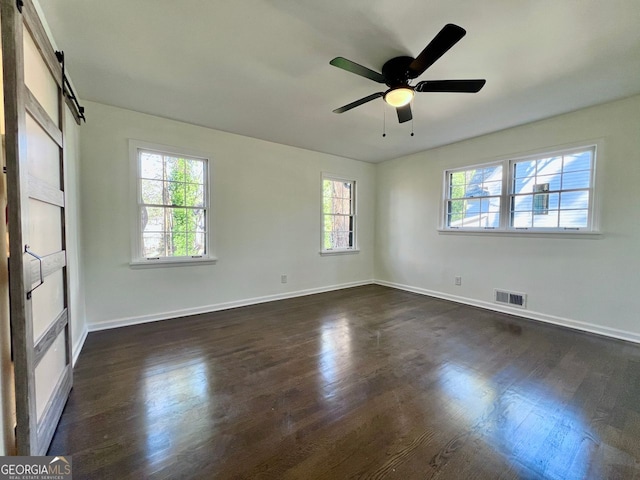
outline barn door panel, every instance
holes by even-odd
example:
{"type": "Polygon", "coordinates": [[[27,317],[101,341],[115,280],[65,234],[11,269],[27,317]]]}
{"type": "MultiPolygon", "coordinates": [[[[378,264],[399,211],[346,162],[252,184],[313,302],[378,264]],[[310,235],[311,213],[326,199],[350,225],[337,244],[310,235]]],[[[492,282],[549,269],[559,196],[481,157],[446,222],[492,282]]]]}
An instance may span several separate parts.
{"type": "Polygon", "coordinates": [[[2,46],[4,65],[4,80],[10,252],[10,282],[11,316],[16,385],[17,442],[19,455],[45,455],[72,386],[72,373],[66,259],[64,173],[63,166],[64,84],[62,69],[49,42],[31,1],[1,0],[2,46]]]}

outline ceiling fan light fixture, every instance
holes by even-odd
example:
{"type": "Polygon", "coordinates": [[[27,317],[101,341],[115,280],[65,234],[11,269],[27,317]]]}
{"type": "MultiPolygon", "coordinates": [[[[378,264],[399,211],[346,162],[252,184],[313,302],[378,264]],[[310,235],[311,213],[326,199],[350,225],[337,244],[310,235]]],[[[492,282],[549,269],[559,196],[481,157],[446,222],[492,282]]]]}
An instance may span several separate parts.
{"type": "Polygon", "coordinates": [[[389,91],[385,94],[384,99],[388,104],[394,107],[401,107],[406,105],[410,103],[414,96],[414,92],[413,89],[406,87],[399,87],[401,88],[396,88],[389,91]]]}

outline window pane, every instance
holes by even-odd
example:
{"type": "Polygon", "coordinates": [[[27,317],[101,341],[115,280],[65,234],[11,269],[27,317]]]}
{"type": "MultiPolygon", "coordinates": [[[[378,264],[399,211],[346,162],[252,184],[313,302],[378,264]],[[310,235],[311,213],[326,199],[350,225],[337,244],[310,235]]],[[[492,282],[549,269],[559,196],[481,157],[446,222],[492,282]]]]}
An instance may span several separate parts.
{"type": "Polygon", "coordinates": [[[187,209],[183,208],[171,208],[167,210],[170,212],[171,231],[182,231],[187,231],[187,219],[188,213],[187,209]]]}
{"type": "MultiPolygon", "coordinates": [[[[554,174],[552,175],[538,175],[535,179],[534,185],[548,185],[548,190],[554,191],[555,190],[559,190],[562,188],[561,181],[562,177],[561,174],[554,174]]],[[[535,186],[534,189],[535,192],[535,186]]]]}
{"type": "Polygon", "coordinates": [[[563,192],[561,198],[561,207],[563,210],[570,209],[587,209],[589,204],[589,191],[576,191],[574,192],[563,192]]]}
{"type": "Polygon", "coordinates": [[[537,176],[544,175],[551,175],[561,173],[563,165],[562,159],[561,155],[556,157],[546,158],[538,160],[537,167],[537,176]]]}
{"type": "Polygon", "coordinates": [[[140,174],[141,178],[162,180],[163,176],[163,167],[162,156],[159,154],[147,152],[140,152],[140,174]]]}
{"type": "Polygon", "coordinates": [[[579,152],[569,155],[564,155],[564,164],[563,171],[566,172],[580,170],[591,170],[591,160],[592,154],[591,149],[587,151],[579,152]]]}
{"type": "Polygon", "coordinates": [[[186,193],[186,199],[185,206],[204,206],[204,190],[202,185],[198,184],[192,184],[190,183],[185,185],[186,193]]]}
{"type": "Polygon", "coordinates": [[[501,195],[502,189],[502,180],[498,181],[484,182],[484,189],[489,192],[487,193],[490,195],[501,195]]]}
{"type": "Polygon", "coordinates": [[[480,219],[479,215],[465,214],[461,225],[462,227],[475,228],[479,228],[480,226],[480,219]]]}
{"type": "Polygon", "coordinates": [[[490,212],[497,213],[500,211],[501,199],[498,197],[490,197],[492,198],[484,199],[482,200],[483,204],[484,205],[488,204],[488,208],[482,210],[485,211],[490,212]]]}
{"type": "Polygon", "coordinates": [[[141,219],[142,223],[141,227],[143,232],[161,232],[165,231],[165,209],[160,207],[142,207],[142,214],[141,219]]]}
{"type": "Polygon", "coordinates": [[[163,205],[163,182],[154,180],[146,180],[142,179],[141,182],[141,191],[142,203],[150,204],[163,205]]]}
{"type": "Polygon", "coordinates": [[[514,194],[531,193],[533,190],[533,186],[535,182],[533,178],[527,177],[522,178],[518,178],[514,179],[513,190],[514,194]]]}
{"type": "Polygon", "coordinates": [[[334,248],[348,248],[352,246],[350,240],[352,236],[351,232],[347,231],[346,232],[340,231],[335,233],[335,241],[334,248]]]}
{"type": "Polygon", "coordinates": [[[187,175],[188,181],[193,183],[204,184],[204,162],[199,160],[188,160],[187,165],[187,175]]]}
{"type": "Polygon", "coordinates": [[[525,211],[532,211],[533,207],[533,195],[523,195],[514,197],[512,205],[512,210],[516,212],[525,211]]]}
{"type": "Polygon", "coordinates": [[[344,181],[326,180],[323,183],[323,198],[322,207],[324,213],[341,213],[349,215],[351,214],[351,198],[352,184],[344,181]]]}
{"type": "Polygon", "coordinates": [[[187,256],[188,235],[186,231],[172,231],[169,238],[170,244],[170,248],[171,256],[187,256]]]}
{"type": "Polygon", "coordinates": [[[462,218],[464,206],[464,200],[454,200],[448,202],[448,221],[447,226],[458,226],[457,222],[459,222],[462,218]]]}
{"type": "Polygon", "coordinates": [[[205,232],[205,211],[201,209],[187,209],[187,229],[196,232],[205,232]]]}
{"type": "Polygon", "coordinates": [[[471,228],[498,227],[500,223],[500,196],[502,192],[502,164],[499,164],[450,173],[447,177],[449,183],[446,190],[449,195],[445,220],[448,227],[457,228],[471,228]]]}
{"type": "Polygon", "coordinates": [[[544,214],[533,214],[533,227],[544,228],[556,228],[558,225],[558,210],[547,210],[544,214]]]}
{"type": "Polygon", "coordinates": [[[177,182],[164,182],[165,192],[165,200],[167,205],[174,206],[185,206],[185,184],[177,182]]]}
{"type": "Polygon", "coordinates": [[[544,215],[548,213],[549,205],[549,193],[543,193],[549,191],[549,183],[543,183],[541,184],[537,184],[533,186],[534,192],[536,192],[533,196],[533,211],[534,215],[544,215]]]}
{"type": "Polygon", "coordinates": [[[188,255],[193,256],[203,255],[206,253],[205,248],[205,240],[204,233],[200,232],[188,232],[188,237],[189,241],[188,248],[188,255]]]}
{"type": "Polygon", "coordinates": [[[559,226],[562,228],[583,228],[588,226],[588,210],[570,210],[566,211],[560,211],[560,217],[559,226]]]}
{"type": "Polygon", "coordinates": [[[450,175],[451,181],[451,185],[456,186],[460,185],[464,185],[466,183],[465,172],[455,172],[450,175]]]}
{"type": "Polygon", "coordinates": [[[474,184],[467,185],[464,196],[468,198],[485,196],[489,195],[489,191],[480,183],[472,183],[474,184]]]}
{"type": "Polygon", "coordinates": [[[333,226],[335,230],[344,231],[349,231],[351,228],[351,217],[349,216],[335,216],[333,219],[333,226]]]}
{"type": "Polygon", "coordinates": [[[164,157],[165,169],[165,174],[164,178],[167,180],[178,180],[178,178],[182,178],[184,174],[184,169],[185,167],[184,162],[180,162],[177,158],[166,156],[164,157]]]}
{"type": "Polygon", "coordinates": [[[531,211],[527,212],[522,211],[520,212],[512,212],[512,225],[517,228],[528,228],[532,227],[533,215],[531,211]]]}
{"type": "Polygon", "coordinates": [[[341,249],[350,248],[354,245],[352,245],[353,232],[345,231],[335,231],[331,232],[325,232],[324,237],[324,248],[328,250],[331,249],[341,249]]]}
{"type": "Polygon", "coordinates": [[[566,173],[563,176],[563,189],[570,189],[589,188],[590,184],[590,171],[578,171],[574,172],[566,173]]]}
{"type": "Polygon", "coordinates": [[[165,235],[162,233],[144,233],[142,237],[143,242],[142,253],[143,257],[148,258],[153,258],[158,257],[165,256],[165,242],[164,244],[165,235]]]}
{"type": "Polygon", "coordinates": [[[514,163],[514,178],[520,178],[534,176],[536,172],[536,163],[535,159],[530,161],[522,161],[514,163]]]}

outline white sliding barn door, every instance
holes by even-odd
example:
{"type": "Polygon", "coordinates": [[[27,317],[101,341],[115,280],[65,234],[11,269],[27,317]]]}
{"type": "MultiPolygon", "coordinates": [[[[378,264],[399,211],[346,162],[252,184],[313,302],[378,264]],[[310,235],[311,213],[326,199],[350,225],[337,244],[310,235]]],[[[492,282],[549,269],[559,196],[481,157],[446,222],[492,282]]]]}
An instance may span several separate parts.
{"type": "Polygon", "coordinates": [[[19,455],[45,455],[72,386],[71,335],[68,317],[66,252],[65,247],[65,205],[63,163],[65,102],[63,72],[31,1],[1,0],[1,15],[6,134],[7,184],[10,256],[9,265],[12,339],[16,386],[17,446],[19,455]]]}

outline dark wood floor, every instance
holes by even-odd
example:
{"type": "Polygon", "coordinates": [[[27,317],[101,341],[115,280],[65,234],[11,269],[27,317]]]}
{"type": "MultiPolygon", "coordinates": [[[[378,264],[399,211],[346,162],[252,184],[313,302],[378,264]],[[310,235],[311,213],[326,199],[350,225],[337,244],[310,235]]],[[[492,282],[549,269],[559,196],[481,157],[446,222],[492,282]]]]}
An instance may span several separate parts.
{"type": "Polygon", "coordinates": [[[75,370],[75,385],[48,454],[73,454],[74,479],[146,478],[263,479],[499,479],[524,478],[575,479],[640,479],[640,345],[598,337],[379,286],[367,286],[209,314],[90,334],[75,370]]]}

